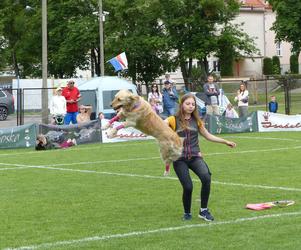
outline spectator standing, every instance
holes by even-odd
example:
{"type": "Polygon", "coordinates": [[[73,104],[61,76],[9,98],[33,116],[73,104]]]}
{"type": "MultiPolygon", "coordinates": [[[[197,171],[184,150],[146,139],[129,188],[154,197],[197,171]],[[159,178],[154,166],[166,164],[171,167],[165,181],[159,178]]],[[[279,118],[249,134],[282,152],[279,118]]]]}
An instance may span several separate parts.
{"type": "Polygon", "coordinates": [[[76,124],[77,122],[76,118],[78,114],[78,101],[80,100],[81,96],[80,91],[73,85],[75,84],[73,80],[69,80],[71,81],[68,81],[67,86],[63,89],[62,94],[65,97],[67,105],[67,113],[65,117],[65,124],[68,125],[72,122],[72,124],[76,124]]]}
{"type": "Polygon", "coordinates": [[[242,81],[240,85],[239,89],[235,98],[234,97],[234,101],[238,102],[239,116],[240,117],[244,117],[248,115],[248,107],[249,93],[244,82],[242,81]]]}
{"type": "Polygon", "coordinates": [[[273,113],[277,113],[278,109],[278,101],[277,103],[276,98],[275,96],[271,96],[271,101],[268,103],[269,107],[269,112],[273,113]]]}
{"type": "Polygon", "coordinates": [[[63,125],[64,123],[64,117],[66,113],[66,100],[64,96],[62,96],[62,89],[63,88],[59,87],[55,90],[55,95],[51,98],[50,112],[52,116],[52,124],[63,125]]]}
{"type": "Polygon", "coordinates": [[[162,99],[162,95],[159,90],[157,84],[152,84],[151,88],[151,92],[149,92],[148,97],[148,102],[152,103],[151,102],[152,98],[153,99],[155,103],[156,107],[156,109],[159,111],[156,113],[161,113],[163,112],[162,99]]]}
{"type": "Polygon", "coordinates": [[[214,77],[211,75],[209,75],[207,79],[207,83],[204,84],[204,92],[206,96],[206,113],[210,115],[218,115],[220,114],[219,109],[219,101],[218,97],[220,93],[218,86],[214,82],[214,77]]]}
{"type": "Polygon", "coordinates": [[[192,195],[193,185],[189,171],[192,170],[199,178],[202,184],[200,195],[201,207],[198,216],[207,221],[213,221],[214,219],[207,207],[209,199],[211,182],[211,174],[207,164],[206,164],[200,151],[198,134],[200,133],[205,139],[212,142],[224,144],[232,148],[236,147],[235,143],[215,136],[208,132],[200,118],[197,109],[195,96],[191,94],[185,94],[181,99],[179,110],[175,116],[171,116],[166,119],[167,124],[174,130],[177,132],[180,137],[184,138],[182,154],[179,159],[173,162],[173,167],[182,186],[183,190],[182,200],[184,209],[184,213],[183,220],[188,220],[192,219],[191,210],[192,195]]]}
{"type": "Polygon", "coordinates": [[[178,94],[175,87],[173,86],[171,82],[167,81],[164,82],[164,87],[162,92],[163,100],[163,111],[164,115],[169,116],[174,115],[176,111],[176,104],[178,100],[178,94]]]}
{"type": "Polygon", "coordinates": [[[92,106],[90,105],[84,106],[86,105],[80,105],[79,110],[79,112],[76,118],[78,124],[80,124],[85,123],[90,121],[90,118],[92,110],[92,106]]]}

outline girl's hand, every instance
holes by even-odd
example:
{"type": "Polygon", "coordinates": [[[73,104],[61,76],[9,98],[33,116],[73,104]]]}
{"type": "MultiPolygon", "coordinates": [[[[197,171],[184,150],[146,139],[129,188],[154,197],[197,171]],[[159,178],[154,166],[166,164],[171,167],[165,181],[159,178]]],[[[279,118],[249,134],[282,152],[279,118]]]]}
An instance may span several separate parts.
{"type": "Polygon", "coordinates": [[[231,141],[226,141],[226,145],[232,148],[236,147],[236,143],[231,141]]]}

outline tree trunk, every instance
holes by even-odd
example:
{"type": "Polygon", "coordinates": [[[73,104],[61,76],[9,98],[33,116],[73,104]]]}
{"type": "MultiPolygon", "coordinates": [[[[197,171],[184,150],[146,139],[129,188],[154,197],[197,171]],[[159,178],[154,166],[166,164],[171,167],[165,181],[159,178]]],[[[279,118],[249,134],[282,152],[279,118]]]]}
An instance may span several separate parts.
{"type": "Polygon", "coordinates": [[[92,55],[90,56],[93,56],[94,66],[94,71],[96,75],[100,76],[100,57],[99,48],[94,48],[92,51],[94,52],[90,54],[92,55]],[[96,51],[97,53],[97,54],[95,53],[96,51]]]}
{"type": "Polygon", "coordinates": [[[15,74],[17,78],[20,78],[20,71],[18,66],[17,57],[16,59],[16,54],[15,49],[12,54],[14,68],[15,74]]]}
{"type": "Polygon", "coordinates": [[[180,63],[181,73],[182,71],[182,75],[184,82],[186,91],[187,90],[189,90],[188,77],[188,73],[186,65],[186,62],[185,61],[181,61],[180,63]]]}
{"type": "Polygon", "coordinates": [[[90,54],[91,60],[91,76],[94,77],[95,75],[95,55],[93,47],[91,50],[91,56],[90,54]]]}

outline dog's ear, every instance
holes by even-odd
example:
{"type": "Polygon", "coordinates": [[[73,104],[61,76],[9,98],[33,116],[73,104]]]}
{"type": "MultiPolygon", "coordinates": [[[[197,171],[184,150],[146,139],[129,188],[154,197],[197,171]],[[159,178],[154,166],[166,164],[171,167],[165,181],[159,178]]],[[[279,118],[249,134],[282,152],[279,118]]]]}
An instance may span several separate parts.
{"type": "Polygon", "coordinates": [[[133,103],[134,102],[135,102],[139,100],[139,97],[135,95],[132,94],[130,97],[133,103]]]}

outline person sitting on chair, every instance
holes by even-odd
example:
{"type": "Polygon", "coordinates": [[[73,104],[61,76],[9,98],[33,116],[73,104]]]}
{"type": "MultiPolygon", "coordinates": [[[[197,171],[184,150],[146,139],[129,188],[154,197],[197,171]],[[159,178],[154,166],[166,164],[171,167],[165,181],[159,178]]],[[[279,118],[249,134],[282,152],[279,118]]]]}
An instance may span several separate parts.
{"type": "Polygon", "coordinates": [[[79,112],[76,118],[78,124],[80,124],[85,123],[90,121],[90,118],[92,110],[92,106],[90,105],[84,106],[86,105],[80,105],[79,110],[79,112]]]}

